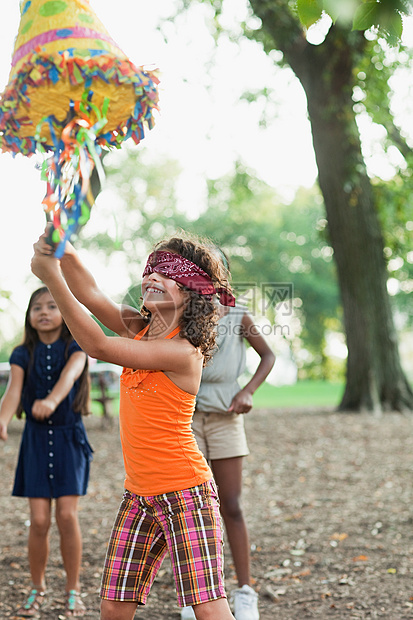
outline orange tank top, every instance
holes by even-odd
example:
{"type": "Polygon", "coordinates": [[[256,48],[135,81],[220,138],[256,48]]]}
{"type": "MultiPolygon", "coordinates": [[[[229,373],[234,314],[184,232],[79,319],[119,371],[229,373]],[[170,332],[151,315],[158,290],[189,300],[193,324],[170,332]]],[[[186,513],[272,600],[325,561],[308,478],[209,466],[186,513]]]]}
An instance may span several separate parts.
{"type": "MultiPolygon", "coordinates": [[[[195,396],[183,391],[162,371],[134,370],[124,367],[120,382],[120,434],[126,475],[125,482],[125,489],[142,496],[157,495],[173,491],[177,491],[196,486],[212,478],[212,473],[194,438],[191,427],[192,418],[195,405],[195,396]]],[[[135,340],[140,340],[147,330],[149,325],[135,336],[135,340]]],[[[179,326],[166,337],[171,338],[179,332],[179,326]]]]}

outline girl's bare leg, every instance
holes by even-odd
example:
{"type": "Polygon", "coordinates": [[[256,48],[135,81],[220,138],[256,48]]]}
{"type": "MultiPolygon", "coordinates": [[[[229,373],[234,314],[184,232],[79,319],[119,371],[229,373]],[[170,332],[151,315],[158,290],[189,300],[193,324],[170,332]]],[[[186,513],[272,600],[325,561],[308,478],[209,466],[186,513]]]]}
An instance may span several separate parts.
{"type": "Polygon", "coordinates": [[[231,612],[226,598],[222,598],[192,606],[197,620],[234,620],[234,617],[231,612]]]}
{"type": "Polygon", "coordinates": [[[80,591],[80,573],[82,554],[82,541],[80,527],[78,517],[78,496],[61,496],[56,501],[56,520],[60,535],[60,545],[63,562],[66,573],[66,592],[73,590],[80,591]]]}
{"type": "Polygon", "coordinates": [[[221,512],[225,525],[227,536],[233,559],[239,587],[241,587],[246,584],[250,585],[251,580],[250,569],[250,546],[248,533],[241,506],[242,478],[242,473],[243,457],[237,457],[233,458],[212,460],[211,465],[217,485],[220,500],[221,512]]]}
{"type": "Polygon", "coordinates": [[[49,532],[51,521],[51,500],[47,498],[29,498],[30,514],[30,524],[28,542],[28,554],[30,570],[33,587],[39,590],[45,590],[46,585],[45,578],[46,567],[49,554],[49,532]]]}
{"type": "Polygon", "coordinates": [[[100,620],[133,620],[137,606],[137,604],[132,602],[126,602],[110,601],[102,599],[101,604],[101,611],[100,620]]]}

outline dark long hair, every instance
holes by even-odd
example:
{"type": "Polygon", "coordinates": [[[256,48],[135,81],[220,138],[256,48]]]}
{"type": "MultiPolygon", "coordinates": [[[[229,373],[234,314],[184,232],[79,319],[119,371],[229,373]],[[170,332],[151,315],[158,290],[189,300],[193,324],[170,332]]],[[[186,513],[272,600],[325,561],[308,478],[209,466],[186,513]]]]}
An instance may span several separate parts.
{"type": "MultiPolygon", "coordinates": [[[[30,312],[37,298],[45,293],[49,293],[48,288],[44,286],[34,291],[30,297],[25,316],[24,333],[22,345],[26,347],[29,353],[30,357],[29,367],[27,372],[29,372],[33,363],[35,347],[39,341],[38,331],[34,329],[30,323],[30,312]]],[[[85,366],[78,380],[78,390],[73,405],[73,410],[84,415],[90,414],[90,379],[88,369],[88,358],[86,358],[85,366]]],[[[65,360],[67,360],[69,346],[74,339],[65,322],[62,319],[62,325],[60,337],[65,343],[65,360]]],[[[23,410],[21,404],[16,415],[20,418],[23,410]]]]}
{"type": "MultiPolygon", "coordinates": [[[[187,339],[194,347],[199,348],[204,357],[204,366],[210,359],[215,349],[216,329],[218,318],[217,307],[212,298],[193,291],[184,286],[178,285],[189,294],[179,323],[180,329],[180,336],[187,339]]],[[[230,291],[229,274],[216,252],[216,248],[212,242],[184,232],[181,236],[163,240],[156,244],[154,251],[161,250],[167,250],[180,255],[194,263],[208,274],[216,288],[222,287],[230,291]]],[[[141,312],[149,318],[150,314],[144,307],[141,312]]]]}

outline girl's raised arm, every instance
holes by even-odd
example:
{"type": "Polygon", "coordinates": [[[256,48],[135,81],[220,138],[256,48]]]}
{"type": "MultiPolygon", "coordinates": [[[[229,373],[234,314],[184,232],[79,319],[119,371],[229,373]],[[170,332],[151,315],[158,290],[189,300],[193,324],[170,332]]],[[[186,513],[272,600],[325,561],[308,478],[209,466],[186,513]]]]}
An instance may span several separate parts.
{"type": "MultiPolygon", "coordinates": [[[[65,249],[65,253],[61,259],[60,263],[63,274],[70,289],[76,298],[105,326],[117,334],[127,337],[133,337],[143,326],[140,313],[135,308],[129,307],[122,307],[109,298],[99,287],[94,277],[81,261],[77,253],[71,244],[67,243],[65,249]]],[[[34,246],[36,251],[46,255],[52,255],[53,248],[46,243],[47,234],[45,233],[34,246]]]]}
{"type": "Polygon", "coordinates": [[[7,428],[13,416],[17,411],[21,400],[24,378],[24,369],[15,364],[11,364],[11,367],[8,382],[6,390],[0,403],[0,439],[5,440],[7,439],[7,428]]]}
{"type": "Polygon", "coordinates": [[[58,260],[41,252],[35,243],[35,253],[32,259],[32,271],[45,283],[59,308],[66,324],[79,346],[90,356],[101,360],[136,369],[154,369],[167,371],[184,375],[192,368],[200,365],[201,354],[187,341],[183,339],[145,342],[132,340],[124,337],[109,337],[86,311],[70,290],[60,270],[58,260]]]}

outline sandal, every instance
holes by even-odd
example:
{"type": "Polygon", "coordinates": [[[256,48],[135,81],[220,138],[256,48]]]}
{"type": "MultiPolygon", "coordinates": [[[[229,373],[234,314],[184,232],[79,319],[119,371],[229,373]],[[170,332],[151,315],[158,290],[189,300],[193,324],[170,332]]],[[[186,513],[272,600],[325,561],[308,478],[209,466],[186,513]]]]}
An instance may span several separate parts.
{"type": "Polygon", "coordinates": [[[80,593],[75,590],[70,590],[65,596],[65,617],[69,618],[74,617],[81,617],[85,615],[86,609],[81,597],[80,593]]]}
{"type": "Polygon", "coordinates": [[[44,602],[45,598],[45,591],[40,590],[36,589],[32,589],[26,603],[17,610],[15,615],[18,617],[29,618],[35,618],[39,616],[39,612],[40,608],[44,602]]]}

